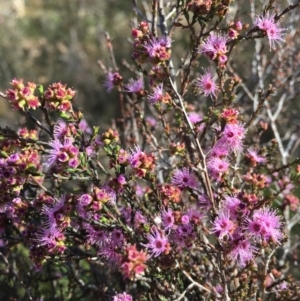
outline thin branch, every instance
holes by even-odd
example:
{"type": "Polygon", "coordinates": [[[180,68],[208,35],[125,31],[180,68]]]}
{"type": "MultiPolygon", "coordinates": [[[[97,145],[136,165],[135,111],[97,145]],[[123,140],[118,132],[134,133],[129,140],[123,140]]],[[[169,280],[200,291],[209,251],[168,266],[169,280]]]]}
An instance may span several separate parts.
{"type": "Polygon", "coordinates": [[[118,71],[119,69],[116,62],[114,54],[113,47],[110,36],[108,32],[105,33],[106,44],[109,52],[110,58],[112,62],[114,69],[114,70],[118,71]]]}
{"type": "Polygon", "coordinates": [[[152,0],[152,22],[151,31],[153,36],[156,37],[157,35],[157,26],[156,28],[157,20],[157,8],[158,4],[157,0],[152,0]]]}
{"type": "Polygon", "coordinates": [[[214,213],[218,212],[217,211],[215,206],[214,197],[207,168],[206,163],[206,157],[203,151],[199,141],[192,125],[189,119],[186,111],[184,105],[182,97],[180,95],[176,89],[176,88],[171,78],[169,76],[169,81],[173,90],[176,95],[180,105],[180,107],[184,115],[185,120],[193,136],[196,143],[196,146],[202,162],[199,162],[199,168],[201,172],[203,175],[203,180],[205,184],[206,191],[210,200],[214,213]]]}

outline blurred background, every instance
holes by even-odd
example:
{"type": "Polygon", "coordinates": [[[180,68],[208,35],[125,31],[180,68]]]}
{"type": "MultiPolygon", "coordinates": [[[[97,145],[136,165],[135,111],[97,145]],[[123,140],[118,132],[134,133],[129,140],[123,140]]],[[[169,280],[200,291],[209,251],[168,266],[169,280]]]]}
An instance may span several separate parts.
{"type": "MultiPolygon", "coordinates": [[[[30,81],[46,86],[51,83],[60,81],[77,90],[76,103],[76,108],[83,111],[88,121],[101,125],[109,123],[114,114],[116,107],[112,104],[118,105],[117,95],[112,92],[109,97],[102,85],[106,75],[96,62],[100,59],[106,67],[113,67],[106,46],[105,32],[108,31],[111,37],[115,51],[117,63],[121,65],[122,58],[130,59],[130,45],[128,41],[131,31],[130,16],[134,16],[131,1],[108,0],[110,1],[88,0],[0,0],[0,91],[4,91],[10,87],[9,83],[14,77],[23,78],[25,82],[30,81]]],[[[10,109],[5,100],[0,99],[0,126],[8,125],[15,126],[16,115],[10,109]]]]}

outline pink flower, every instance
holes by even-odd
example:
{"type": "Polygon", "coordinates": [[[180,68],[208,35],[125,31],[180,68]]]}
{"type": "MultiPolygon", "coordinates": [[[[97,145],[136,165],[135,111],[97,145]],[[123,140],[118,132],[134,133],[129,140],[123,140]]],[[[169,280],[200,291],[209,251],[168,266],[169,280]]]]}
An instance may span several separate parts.
{"type": "Polygon", "coordinates": [[[223,204],[223,209],[224,211],[228,211],[230,213],[230,217],[234,219],[235,219],[239,216],[239,212],[244,208],[242,206],[243,204],[238,198],[234,197],[226,196],[224,201],[223,204]]]}
{"type": "Polygon", "coordinates": [[[179,226],[178,227],[176,230],[176,234],[185,238],[189,238],[188,237],[193,235],[194,229],[192,225],[190,224],[183,224],[179,226]]]}
{"type": "Polygon", "coordinates": [[[131,150],[131,154],[128,160],[131,166],[135,171],[136,176],[140,177],[144,177],[147,173],[149,173],[153,171],[155,167],[154,163],[155,159],[153,154],[147,154],[141,150],[140,146],[136,146],[135,148],[131,150]]]}
{"type": "Polygon", "coordinates": [[[164,234],[155,227],[153,227],[150,234],[147,235],[148,243],[149,244],[142,244],[149,250],[150,248],[151,256],[158,257],[160,254],[165,252],[166,251],[167,251],[169,243],[168,244],[168,240],[164,235],[164,234]]]}
{"type": "Polygon", "coordinates": [[[266,162],[266,158],[259,155],[258,155],[257,151],[253,149],[249,149],[248,151],[247,149],[247,153],[249,153],[244,156],[247,157],[255,167],[256,163],[264,163],[266,162]]]}
{"type": "Polygon", "coordinates": [[[186,215],[189,217],[189,221],[192,223],[196,223],[205,216],[204,215],[200,210],[199,212],[199,208],[192,206],[194,207],[191,207],[187,210],[186,215]]]}
{"type": "Polygon", "coordinates": [[[227,172],[229,168],[229,164],[227,160],[217,157],[213,157],[209,159],[207,163],[207,167],[210,174],[215,180],[219,181],[221,178],[221,176],[227,172]]]}
{"type": "Polygon", "coordinates": [[[153,105],[162,100],[164,95],[163,88],[163,84],[160,84],[153,88],[153,93],[151,94],[149,94],[148,99],[149,104],[153,105]]]}
{"type": "Polygon", "coordinates": [[[257,17],[255,22],[259,29],[260,29],[265,32],[269,40],[270,45],[270,49],[275,49],[275,44],[278,43],[285,40],[282,38],[282,36],[284,29],[280,28],[277,24],[275,18],[275,14],[271,14],[271,16],[268,11],[264,16],[257,17]]]}
{"type": "Polygon", "coordinates": [[[184,225],[186,225],[190,223],[190,217],[187,215],[185,214],[181,216],[181,223],[184,225]]]}
{"type": "Polygon", "coordinates": [[[98,189],[97,188],[96,196],[97,200],[101,202],[107,202],[110,204],[115,204],[116,202],[117,194],[116,196],[116,191],[106,184],[98,189]]]}
{"type": "Polygon", "coordinates": [[[85,207],[89,205],[92,202],[93,198],[88,194],[84,194],[80,196],[77,200],[79,205],[85,207]]]}
{"type": "Polygon", "coordinates": [[[69,160],[69,148],[71,151],[71,147],[73,150],[73,139],[66,138],[63,142],[60,141],[56,139],[50,142],[49,141],[49,146],[52,148],[48,150],[48,155],[44,158],[46,158],[46,164],[48,168],[52,167],[56,162],[65,162],[69,160]]]}
{"type": "Polygon", "coordinates": [[[276,215],[276,211],[272,210],[269,208],[260,208],[262,209],[255,210],[253,214],[252,219],[248,219],[247,230],[252,237],[257,238],[261,238],[266,241],[270,240],[277,243],[284,237],[280,229],[281,227],[280,217],[276,215]]]}
{"type": "Polygon", "coordinates": [[[201,123],[199,126],[198,124],[203,120],[202,115],[195,112],[189,112],[188,115],[189,121],[195,126],[198,131],[201,131],[204,127],[204,123],[201,123]]]}
{"type": "Polygon", "coordinates": [[[117,252],[113,246],[109,244],[106,245],[101,247],[100,247],[97,255],[112,269],[114,270],[115,269],[120,267],[122,263],[122,260],[123,256],[117,252]]]}
{"type": "Polygon", "coordinates": [[[143,225],[147,223],[147,218],[144,216],[140,210],[137,210],[134,216],[134,227],[137,228],[141,225],[143,225]]]}
{"type": "Polygon", "coordinates": [[[230,220],[230,216],[229,212],[226,212],[222,211],[216,218],[213,223],[213,225],[212,232],[216,234],[216,235],[219,239],[223,239],[225,237],[231,237],[233,233],[236,228],[236,226],[234,222],[230,220]]]}
{"type": "Polygon", "coordinates": [[[53,131],[53,135],[55,139],[61,139],[65,137],[67,135],[68,131],[68,125],[64,120],[60,119],[59,118],[56,124],[54,124],[53,131]]]}
{"type": "Polygon", "coordinates": [[[254,256],[255,251],[256,253],[256,249],[255,247],[251,245],[250,241],[247,239],[243,239],[239,240],[230,253],[230,255],[233,259],[237,261],[241,268],[245,267],[246,263],[250,261],[254,256]]]}
{"type": "Polygon", "coordinates": [[[132,296],[128,294],[125,292],[121,293],[123,294],[119,294],[115,296],[114,296],[112,301],[133,301],[133,300],[132,296]]]}
{"type": "Polygon", "coordinates": [[[203,195],[198,195],[198,205],[201,210],[205,212],[206,212],[211,208],[211,204],[207,196],[203,195]]]}
{"type": "Polygon", "coordinates": [[[153,38],[146,44],[144,46],[149,57],[153,59],[155,59],[159,61],[164,61],[169,59],[170,57],[171,39],[168,37],[162,37],[160,38],[153,38]]]}
{"type": "Polygon", "coordinates": [[[133,168],[136,168],[140,166],[141,162],[140,163],[140,158],[141,158],[146,154],[141,150],[140,146],[135,146],[134,149],[131,149],[131,154],[128,159],[129,162],[133,168]]]}
{"type": "Polygon", "coordinates": [[[87,243],[93,245],[95,244],[98,247],[106,246],[109,242],[109,239],[108,234],[106,231],[102,230],[96,231],[93,227],[89,226],[85,228],[88,233],[87,236],[87,243]]]}
{"type": "Polygon", "coordinates": [[[166,230],[168,229],[172,229],[174,225],[174,218],[172,209],[168,208],[167,211],[164,207],[161,214],[162,222],[162,223],[166,230]]]}
{"type": "Polygon", "coordinates": [[[239,19],[235,24],[235,26],[236,30],[240,30],[238,31],[242,30],[243,26],[241,21],[239,19]]]}
{"type": "Polygon", "coordinates": [[[122,174],[120,174],[117,178],[117,180],[118,184],[122,185],[126,184],[127,180],[126,182],[126,177],[122,174]]]}
{"type": "Polygon", "coordinates": [[[206,54],[211,60],[219,59],[221,56],[222,58],[220,62],[222,63],[227,61],[227,57],[225,54],[227,53],[227,47],[226,45],[227,41],[227,37],[213,33],[211,33],[209,37],[205,40],[200,49],[199,52],[202,53],[206,54]]]}
{"type": "Polygon", "coordinates": [[[196,188],[198,185],[198,180],[196,176],[188,169],[190,168],[184,168],[182,169],[176,169],[173,174],[171,181],[172,184],[179,187],[180,188],[196,188]]]}
{"type": "Polygon", "coordinates": [[[145,120],[148,125],[153,128],[156,126],[157,122],[157,121],[154,117],[150,116],[146,116],[148,117],[145,117],[145,120]]]}
{"type": "Polygon", "coordinates": [[[111,92],[111,91],[114,87],[115,86],[119,85],[122,81],[122,77],[118,72],[112,73],[113,72],[108,72],[107,76],[106,74],[106,79],[103,84],[103,85],[107,90],[107,92],[111,92]]]}
{"type": "Polygon", "coordinates": [[[195,112],[189,112],[188,115],[188,117],[191,123],[194,124],[199,123],[203,119],[201,115],[195,112]]]}
{"type": "Polygon", "coordinates": [[[70,220],[68,214],[68,207],[66,203],[65,204],[66,198],[65,196],[64,196],[59,199],[56,199],[54,203],[50,205],[45,205],[43,208],[42,212],[43,214],[46,218],[45,224],[49,229],[56,228],[60,228],[64,229],[70,225],[70,220]]]}
{"type": "Polygon", "coordinates": [[[49,228],[42,228],[38,230],[40,231],[36,234],[36,238],[37,242],[40,246],[44,246],[47,247],[47,252],[51,253],[55,251],[61,253],[65,251],[66,247],[64,243],[65,239],[65,236],[61,230],[57,228],[53,227],[49,228]]]}
{"type": "Polygon", "coordinates": [[[131,79],[130,79],[128,84],[125,85],[125,88],[126,92],[134,93],[138,93],[142,92],[144,88],[143,81],[142,79],[135,80],[131,79]]]}
{"type": "Polygon", "coordinates": [[[243,138],[244,140],[246,130],[242,124],[226,124],[224,131],[223,131],[221,139],[218,142],[218,144],[223,144],[227,146],[228,146],[231,151],[241,151],[243,147],[243,138]]]}
{"type": "Polygon", "coordinates": [[[208,70],[206,70],[204,74],[199,77],[196,82],[196,88],[198,88],[205,96],[216,97],[216,93],[218,89],[218,87],[217,85],[213,79],[213,77],[212,73],[208,70]]]}
{"type": "Polygon", "coordinates": [[[89,134],[93,134],[91,133],[93,132],[91,127],[90,127],[85,119],[81,119],[81,120],[78,125],[78,129],[83,133],[89,134]]]}
{"type": "Polygon", "coordinates": [[[122,246],[125,240],[124,237],[123,232],[119,229],[116,229],[112,230],[110,238],[111,240],[111,246],[114,248],[118,246],[122,246]]]}
{"type": "Polygon", "coordinates": [[[227,145],[225,145],[221,143],[217,142],[213,147],[208,154],[209,154],[209,157],[219,157],[221,158],[229,156],[230,150],[227,145]]]}

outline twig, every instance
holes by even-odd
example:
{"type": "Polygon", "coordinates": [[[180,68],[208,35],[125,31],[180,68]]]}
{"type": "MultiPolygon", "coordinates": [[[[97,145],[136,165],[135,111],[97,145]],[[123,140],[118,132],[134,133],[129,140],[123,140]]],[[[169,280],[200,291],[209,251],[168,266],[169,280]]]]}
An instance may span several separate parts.
{"type": "Polygon", "coordinates": [[[299,6],[300,6],[300,0],[298,0],[298,2],[296,4],[290,5],[279,14],[275,16],[275,21],[278,21],[283,15],[296,8],[299,6]]]}
{"type": "Polygon", "coordinates": [[[43,184],[38,181],[31,175],[28,177],[37,185],[49,195],[49,196],[54,197],[54,194],[48,190],[44,185],[43,187],[43,184]]]}
{"type": "MultiPolygon", "coordinates": [[[[37,124],[38,127],[42,129],[53,138],[53,136],[51,132],[51,131],[41,124],[41,122],[36,119],[27,109],[25,112],[34,123],[37,124]]],[[[7,99],[7,95],[2,92],[0,92],[0,97],[5,98],[3,99],[7,99]]]]}
{"type": "Polygon", "coordinates": [[[157,8],[158,4],[157,0],[152,0],[152,22],[151,31],[153,36],[156,37],[157,35],[157,26],[156,28],[157,20],[157,8]]]}
{"type": "Polygon", "coordinates": [[[187,122],[189,128],[192,133],[193,136],[196,143],[196,146],[200,156],[200,158],[202,162],[199,162],[199,166],[200,170],[204,176],[203,177],[203,182],[204,180],[206,190],[212,206],[214,213],[218,212],[217,211],[215,205],[213,193],[207,168],[206,163],[206,158],[196,134],[186,112],[183,102],[183,100],[181,96],[176,89],[173,82],[171,78],[169,76],[169,81],[172,88],[177,97],[186,122],[187,122]]]}
{"type": "Polygon", "coordinates": [[[179,301],[184,298],[185,294],[191,289],[195,286],[196,286],[202,290],[204,290],[204,291],[209,293],[212,294],[211,290],[210,290],[199,283],[193,280],[191,276],[185,271],[181,272],[191,281],[191,283],[188,287],[181,295],[179,295],[181,296],[174,301],[179,301]]]}
{"type": "MultiPolygon", "coordinates": [[[[268,268],[269,268],[270,261],[272,257],[276,251],[278,247],[278,246],[273,250],[272,251],[267,258],[265,265],[264,272],[263,277],[264,275],[264,279],[265,278],[268,272],[268,268]]],[[[264,297],[265,292],[266,294],[265,288],[262,288],[262,300],[264,297]]],[[[263,282],[262,285],[263,287],[263,282]]]]}
{"type": "Polygon", "coordinates": [[[114,70],[118,71],[119,70],[116,62],[114,54],[113,47],[110,36],[108,32],[105,33],[106,43],[107,47],[109,52],[110,58],[112,62],[114,69],[114,70]]]}
{"type": "Polygon", "coordinates": [[[39,120],[37,120],[28,110],[26,111],[25,111],[29,117],[29,119],[33,121],[38,127],[42,129],[49,134],[50,137],[51,135],[51,138],[54,138],[52,132],[44,126],[43,126],[39,120]]]}
{"type": "Polygon", "coordinates": [[[223,300],[229,301],[231,300],[229,296],[229,292],[228,285],[226,280],[225,269],[222,264],[224,262],[224,258],[223,260],[221,253],[219,257],[218,255],[219,263],[219,271],[224,287],[224,295],[225,299],[223,300]]]}

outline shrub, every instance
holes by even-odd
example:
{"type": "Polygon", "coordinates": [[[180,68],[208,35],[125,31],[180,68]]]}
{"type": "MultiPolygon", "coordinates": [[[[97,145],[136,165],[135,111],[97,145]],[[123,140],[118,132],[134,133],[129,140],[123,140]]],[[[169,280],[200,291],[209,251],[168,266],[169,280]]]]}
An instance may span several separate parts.
{"type": "Polygon", "coordinates": [[[113,69],[108,71],[104,86],[108,92],[117,88],[122,116],[118,117],[110,128],[102,130],[87,123],[82,112],[73,110],[75,91],[61,83],[53,83],[47,88],[19,79],[12,79],[10,88],[0,95],[35,125],[35,129],[21,128],[17,131],[7,128],[0,129],[1,155],[0,159],[1,191],[0,222],[3,268],[3,298],[17,300],[299,300],[300,285],[293,267],[297,264],[299,240],[295,233],[300,214],[296,186],[299,181],[299,164],[296,133],[289,134],[291,104],[296,95],[297,63],[290,58],[297,55],[298,38],[291,22],[287,28],[280,22],[286,15],[295,16],[299,2],[282,9],[271,0],[258,14],[251,3],[251,23],[228,13],[234,5],[239,8],[233,1],[176,1],[165,4],[161,1],[153,0],[149,11],[144,12],[133,2],[136,11],[143,19],[132,30],[132,58],[135,66],[128,66],[136,76],[127,79],[122,76],[122,70],[117,67],[109,39],[113,69]],[[176,31],[190,36],[190,44],[175,65],[173,45],[178,42],[176,31]],[[244,52],[243,47],[250,47],[253,57],[244,52]],[[270,47],[265,47],[263,40],[268,40],[270,47]],[[252,64],[252,80],[249,69],[252,64]]]}

